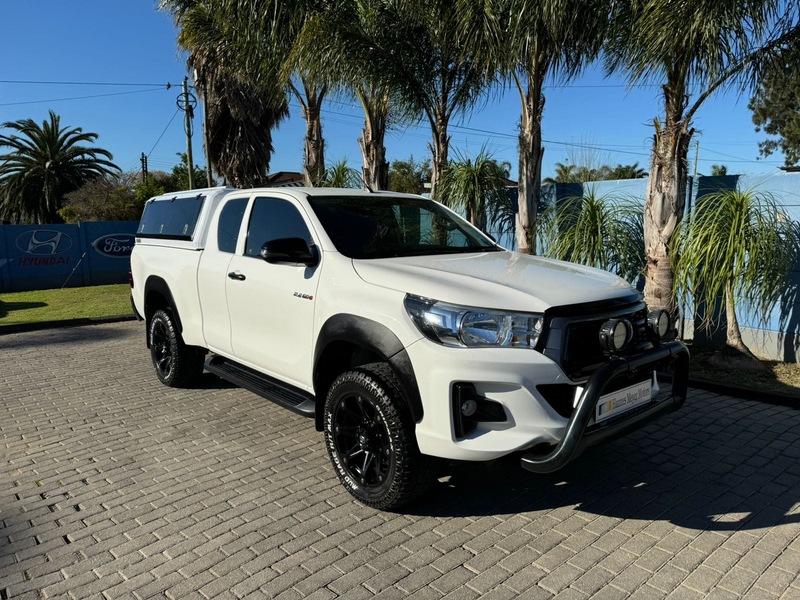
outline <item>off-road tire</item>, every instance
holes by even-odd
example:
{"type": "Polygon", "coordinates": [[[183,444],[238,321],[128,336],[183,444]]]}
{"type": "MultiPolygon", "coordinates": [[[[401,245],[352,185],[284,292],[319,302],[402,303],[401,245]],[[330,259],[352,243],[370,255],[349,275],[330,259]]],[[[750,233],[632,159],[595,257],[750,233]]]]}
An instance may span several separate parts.
{"type": "MultiPolygon", "coordinates": [[[[324,430],[326,446],[334,469],[341,482],[351,495],[364,504],[382,510],[392,510],[408,503],[425,493],[435,480],[438,462],[435,458],[423,455],[419,451],[414,432],[414,423],[399,382],[389,366],[384,363],[371,363],[343,373],[332,383],[326,398],[324,410],[324,430]],[[345,402],[358,397],[372,406],[368,412],[375,415],[376,428],[384,444],[388,444],[390,452],[386,453],[388,466],[382,482],[364,486],[363,480],[349,468],[342,448],[337,448],[337,407],[342,410],[345,402]]],[[[382,468],[380,463],[374,467],[378,471],[382,468]]]]}
{"type": "Polygon", "coordinates": [[[200,348],[184,344],[170,311],[161,309],[155,312],[150,322],[149,332],[151,356],[157,377],[166,386],[179,388],[188,387],[197,382],[202,374],[204,366],[204,351],[200,348]],[[164,360],[167,355],[168,361],[164,360]]]}

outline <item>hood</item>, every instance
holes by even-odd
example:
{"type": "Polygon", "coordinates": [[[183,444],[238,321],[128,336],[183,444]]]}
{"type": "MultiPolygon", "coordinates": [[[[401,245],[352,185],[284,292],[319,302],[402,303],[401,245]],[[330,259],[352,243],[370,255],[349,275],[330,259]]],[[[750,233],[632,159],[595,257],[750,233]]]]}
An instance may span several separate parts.
{"type": "Polygon", "coordinates": [[[450,255],[438,255],[352,261],[358,275],[368,283],[449,303],[503,310],[542,312],[551,307],[583,303],[629,296],[638,293],[626,281],[608,272],[571,263],[506,251],[450,255]]]}

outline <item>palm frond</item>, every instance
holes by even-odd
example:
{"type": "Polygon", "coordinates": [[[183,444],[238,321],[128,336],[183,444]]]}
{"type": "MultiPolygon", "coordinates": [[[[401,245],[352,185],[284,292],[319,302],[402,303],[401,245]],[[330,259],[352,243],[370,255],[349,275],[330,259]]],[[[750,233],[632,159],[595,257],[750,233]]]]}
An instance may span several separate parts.
{"type": "Polygon", "coordinates": [[[644,265],[644,244],[642,210],[640,205],[632,199],[609,196],[599,196],[590,187],[583,196],[563,198],[546,209],[542,215],[539,229],[543,251],[546,256],[608,270],[632,282],[641,275],[644,265]]]}
{"type": "MultiPolygon", "coordinates": [[[[737,305],[748,312],[765,319],[779,301],[800,246],[797,226],[789,217],[785,209],[770,193],[752,190],[725,190],[703,196],[698,201],[691,222],[683,222],[677,232],[677,243],[673,245],[671,260],[675,273],[675,296],[681,300],[694,299],[696,304],[712,308],[729,285],[737,305]]],[[[703,326],[712,327],[719,323],[719,315],[712,310],[704,310],[702,321],[703,326]]]]}

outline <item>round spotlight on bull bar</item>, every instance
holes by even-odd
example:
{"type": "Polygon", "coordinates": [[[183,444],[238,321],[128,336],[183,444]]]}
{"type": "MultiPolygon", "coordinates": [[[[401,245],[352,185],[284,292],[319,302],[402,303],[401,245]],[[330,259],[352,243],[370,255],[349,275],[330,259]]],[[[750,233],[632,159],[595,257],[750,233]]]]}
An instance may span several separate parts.
{"type": "Polygon", "coordinates": [[[610,353],[619,353],[625,348],[632,338],[633,332],[633,325],[626,319],[611,319],[602,324],[599,334],[600,344],[604,351],[610,353]]]}
{"type": "Polygon", "coordinates": [[[660,338],[665,338],[669,333],[672,327],[672,320],[667,310],[652,310],[648,315],[647,320],[648,327],[660,338]]]}

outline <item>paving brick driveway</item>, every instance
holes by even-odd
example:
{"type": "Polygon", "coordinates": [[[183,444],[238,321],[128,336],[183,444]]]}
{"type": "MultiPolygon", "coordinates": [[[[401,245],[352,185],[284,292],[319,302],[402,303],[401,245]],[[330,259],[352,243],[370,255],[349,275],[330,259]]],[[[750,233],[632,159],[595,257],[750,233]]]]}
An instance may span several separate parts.
{"type": "Polygon", "coordinates": [[[126,323],[0,336],[0,599],[22,597],[195,598],[332,597],[505,598],[800,598],[800,411],[694,391],[686,408],[627,438],[597,449],[558,475],[535,476],[520,469],[514,457],[487,465],[446,466],[435,492],[402,514],[382,513],[359,505],[339,486],[313,423],[207,374],[200,390],[174,390],[161,386],[153,375],[140,324],[126,323]]]}

